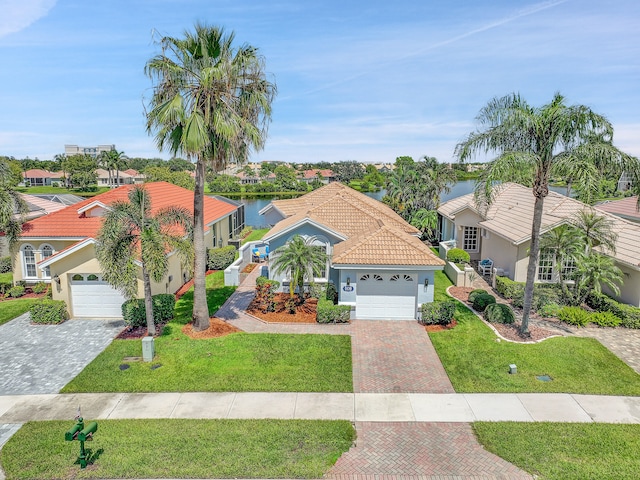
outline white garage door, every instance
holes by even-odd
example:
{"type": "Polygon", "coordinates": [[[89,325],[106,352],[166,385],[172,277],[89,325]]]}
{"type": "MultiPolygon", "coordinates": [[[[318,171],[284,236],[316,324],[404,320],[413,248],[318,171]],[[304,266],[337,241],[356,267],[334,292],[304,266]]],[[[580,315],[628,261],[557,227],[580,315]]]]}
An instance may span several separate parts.
{"type": "Polygon", "coordinates": [[[415,320],[417,283],[417,275],[413,274],[397,273],[383,274],[359,273],[356,288],[356,319],[415,320]]]}
{"type": "Polygon", "coordinates": [[[74,274],[70,280],[73,313],[73,317],[78,318],[122,318],[122,312],[121,307],[126,299],[122,294],[106,282],[102,280],[101,276],[93,274],[74,274]]]}

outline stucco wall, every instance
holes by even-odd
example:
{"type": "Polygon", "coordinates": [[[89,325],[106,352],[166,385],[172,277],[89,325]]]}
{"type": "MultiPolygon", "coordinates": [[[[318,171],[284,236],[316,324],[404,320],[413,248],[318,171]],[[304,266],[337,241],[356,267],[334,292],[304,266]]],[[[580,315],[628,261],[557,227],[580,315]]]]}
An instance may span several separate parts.
{"type": "MultiPolygon", "coordinates": [[[[493,261],[493,268],[500,268],[504,271],[504,275],[513,279],[518,259],[519,248],[511,242],[490,232],[485,232],[485,238],[482,238],[482,259],[491,258],[493,261]]],[[[525,273],[526,275],[526,266],[525,273]]]]}
{"type": "MultiPolygon", "coordinates": [[[[624,282],[622,286],[620,286],[620,292],[619,299],[623,302],[640,308],[640,271],[631,268],[618,263],[617,265],[621,270],[623,274],[623,278],[624,282]]],[[[604,288],[606,292],[611,294],[613,293],[604,288]]]]}
{"type": "Polygon", "coordinates": [[[481,256],[482,246],[483,245],[480,228],[478,226],[478,222],[482,220],[477,214],[469,210],[465,210],[455,215],[455,237],[457,241],[456,244],[457,248],[463,248],[464,234],[464,228],[465,226],[478,228],[478,247],[477,251],[468,251],[472,260],[479,260],[481,256]]]}

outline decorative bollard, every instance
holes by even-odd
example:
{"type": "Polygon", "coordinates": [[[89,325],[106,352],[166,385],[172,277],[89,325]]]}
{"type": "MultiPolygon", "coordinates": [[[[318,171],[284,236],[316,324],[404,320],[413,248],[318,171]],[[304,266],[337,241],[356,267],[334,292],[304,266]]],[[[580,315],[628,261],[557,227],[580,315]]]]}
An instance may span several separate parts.
{"type": "Polygon", "coordinates": [[[87,459],[84,445],[85,441],[89,441],[93,440],[93,434],[98,430],[98,425],[96,421],[91,422],[85,427],[83,419],[80,415],[76,417],[76,424],[69,430],[65,434],[65,441],[71,441],[78,440],[80,443],[80,454],[76,463],[79,463],[82,469],[86,468],[87,464],[87,459]]]}

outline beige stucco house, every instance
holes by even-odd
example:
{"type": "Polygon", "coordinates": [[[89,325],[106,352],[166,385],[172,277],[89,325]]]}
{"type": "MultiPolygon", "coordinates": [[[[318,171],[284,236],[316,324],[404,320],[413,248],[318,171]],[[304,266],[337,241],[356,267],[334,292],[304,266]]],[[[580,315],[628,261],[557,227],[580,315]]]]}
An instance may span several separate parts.
{"type": "MultiPolygon", "coordinates": [[[[506,183],[497,188],[491,206],[483,209],[476,205],[473,194],[469,194],[444,202],[438,210],[442,241],[467,251],[473,260],[492,259],[495,272],[516,281],[525,282],[534,206],[534,199],[531,189],[514,183],[506,183]]],[[[597,211],[612,221],[614,231],[618,234],[615,254],[609,252],[624,275],[624,283],[621,287],[620,300],[635,306],[640,306],[640,229],[640,225],[603,211],[597,211]]],[[[576,200],[554,192],[545,197],[542,224],[542,234],[566,222],[580,210],[593,208],[576,200]]],[[[537,282],[557,282],[557,265],[553,264],[552,255],[541,252],[537,275],[537,282]]]]}
{"type": "MultiPolygon", "coordinates": [[[[132,186],[123,186],[23,224],[23,233],[14,257],[14,282],[23,281],[32,284],[42,281],[52,284],[52,298],[67,302],[71,316],[77,318],[121,318],[121,306],[125,299],[122,294],[103,280],[100,266],[95,256],[96,236],[102,224],[103,215],[115,200],[126,200],[132,186]]],[[[208,248],[227,245],[232,235],[233,223],[231,219],[238,207],[220,200],[205,196],[205,241],[208,248]]],[[[150,195],[153,212],[168,206],[181,206],[193,212],[193,192],[165,182],[155,182],[144,185],[150,195]]],[[[188,280],[186,272],[182,267],[178,257],[174,252],[169,252],[169,272],[161,282],[152,284],[152,293],[174,293],[188,280]]],[[[144,297],[142,278],[140,270],[138,281],[138,298],[144,297]]]]}

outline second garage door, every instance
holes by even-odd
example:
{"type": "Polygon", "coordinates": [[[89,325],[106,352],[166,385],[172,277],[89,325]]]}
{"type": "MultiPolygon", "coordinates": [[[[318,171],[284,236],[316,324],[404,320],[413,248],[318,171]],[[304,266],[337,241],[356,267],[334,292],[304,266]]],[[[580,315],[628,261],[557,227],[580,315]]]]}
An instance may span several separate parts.
{"type": "Polygon", "coordinates": [[[120,292],[107,283],[103,281],[99,275],[91,274],[76,274],[72,276],[70,284],[72,301],[73,318],[122,318],[122,312],[121,307],[126,299],[120,292]]]}
{"type": "Polygon", "coordinates": [[[416,309],[417,275],[401,273],[382,274],[360,273],[356,288],[356,319],[409,320],[415,319],[416,309]]]}

